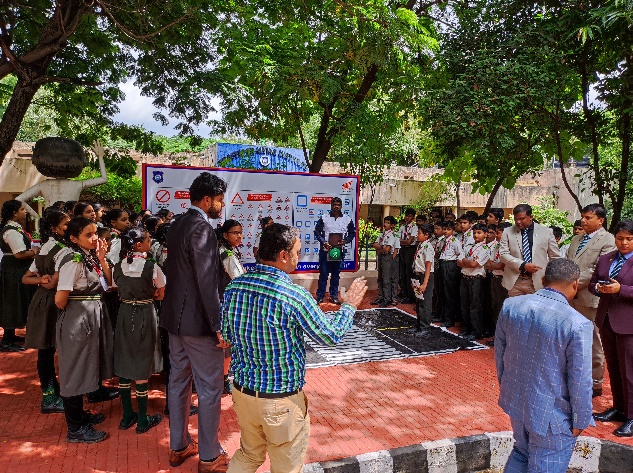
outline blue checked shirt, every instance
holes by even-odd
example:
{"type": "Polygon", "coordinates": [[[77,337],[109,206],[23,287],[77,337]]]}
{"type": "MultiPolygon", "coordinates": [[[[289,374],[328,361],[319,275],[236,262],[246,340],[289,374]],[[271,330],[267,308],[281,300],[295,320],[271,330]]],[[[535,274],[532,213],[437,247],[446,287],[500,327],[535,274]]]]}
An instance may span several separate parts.
{"type": "Polygon", "coordinates": [[[296,391],[305,385],[305,353],[304,332],[316,341],[328,345],[337,344],[352,326],[355,308],[348,304],[343,304],[338,312],[324,314],[310,293],[304,288],[293,283],[288,274],[271,266],[257,264],[254,270],[236,278],[228,285],[224,294],[221,329],[222,335],[231,345],[232,358],[231,365],[237,384],[255,391],[270,393],[282,393],[296,391]]]}

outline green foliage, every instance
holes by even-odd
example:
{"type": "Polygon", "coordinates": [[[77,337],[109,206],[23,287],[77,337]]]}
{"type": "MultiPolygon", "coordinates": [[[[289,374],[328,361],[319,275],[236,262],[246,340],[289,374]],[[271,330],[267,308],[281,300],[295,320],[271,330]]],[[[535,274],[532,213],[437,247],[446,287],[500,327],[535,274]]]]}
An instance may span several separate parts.
{"type": "Polygon", "coordinates": [[[420,188],[419,197],[410,207],[415,208],[418,214],[430,214],[433,207],[435,207],[449,196],[450,189],[448,183],[439,177],[435,177],[427,181],[420,183],[420,188]]]}
{"type": "Polygon", "coordinates": [[[370,248],[372,245],[381,234],[381,230],[372,223],[368,222],[363,219],[359,219],[359,248],[365,245],[367,241],[370,248]]]}
{"type": "Polygon", "coordinates": [[[569,212],[561,210],[557,207],[556,199],[550,196],[546,196],[539,198],[539,204],[532,206],[533,216],[540,224],[547,226],[557,226],[561,228],[564,234],[570,234],[573,229],[573,224],[568,220],[569,212]]]}
{"type": "MultiPolygon", "coordinates": [[[[107,206],[117,206],[134,211],[140,211],[142,206],[142,181],[137,177],[123,177],[113,172],[108,174],[108,183],[84,189],[80,198],[83,200],[100,202],[107,206]]],[[[100,176],[99,172],[86,168],[77,179],[81,180],[95,178],[100,176]]]]}

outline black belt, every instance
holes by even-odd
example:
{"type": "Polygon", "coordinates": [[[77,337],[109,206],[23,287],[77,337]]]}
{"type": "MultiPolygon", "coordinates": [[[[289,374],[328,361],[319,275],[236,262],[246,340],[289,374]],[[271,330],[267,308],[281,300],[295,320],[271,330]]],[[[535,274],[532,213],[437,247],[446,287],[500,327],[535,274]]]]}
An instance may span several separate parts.
{"type": "Polygon", "coordinates": [[[289,397],[294,395],[302,391],[302,389],[296,390],[291,392],[277,393],[272,393],[258,392],[241,386],[234,382],[233,384],[235,388],[242,393],[251,396],[260,398],[273,399],[289,397]]]}
{"type": "Polygon", "coordinates": [[[476,275],[463,275],[462,273],[462,277],[466,279],[484,279],[485,277],[486,276],[476,275]]]}

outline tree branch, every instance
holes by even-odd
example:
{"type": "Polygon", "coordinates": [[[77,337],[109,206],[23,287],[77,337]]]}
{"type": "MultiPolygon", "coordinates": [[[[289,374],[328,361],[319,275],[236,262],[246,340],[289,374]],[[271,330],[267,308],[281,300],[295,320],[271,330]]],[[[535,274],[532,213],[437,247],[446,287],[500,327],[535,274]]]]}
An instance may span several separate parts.
{"type": "Polygon", "coordinates": [[[73,78],[60,77],[50,76],[45,76],[32,81],[36,84],[41,85],[47,83],[60,83],[77,85],[82,86],[94,87],[98,86],[103,85],[103,82],[97,81],[84,81],[79,79],[73,78]]]}

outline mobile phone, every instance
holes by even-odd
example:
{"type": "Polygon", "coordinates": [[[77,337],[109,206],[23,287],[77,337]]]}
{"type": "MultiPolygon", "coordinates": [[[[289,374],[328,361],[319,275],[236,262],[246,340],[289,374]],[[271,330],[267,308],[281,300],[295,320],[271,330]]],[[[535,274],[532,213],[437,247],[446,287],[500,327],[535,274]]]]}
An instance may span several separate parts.
{"type": "Polygon", "coordinates": [[[603,285],[610,285],[613,283],[610,281],[601,280],[597,282],[600,284],[603,285]]]}

